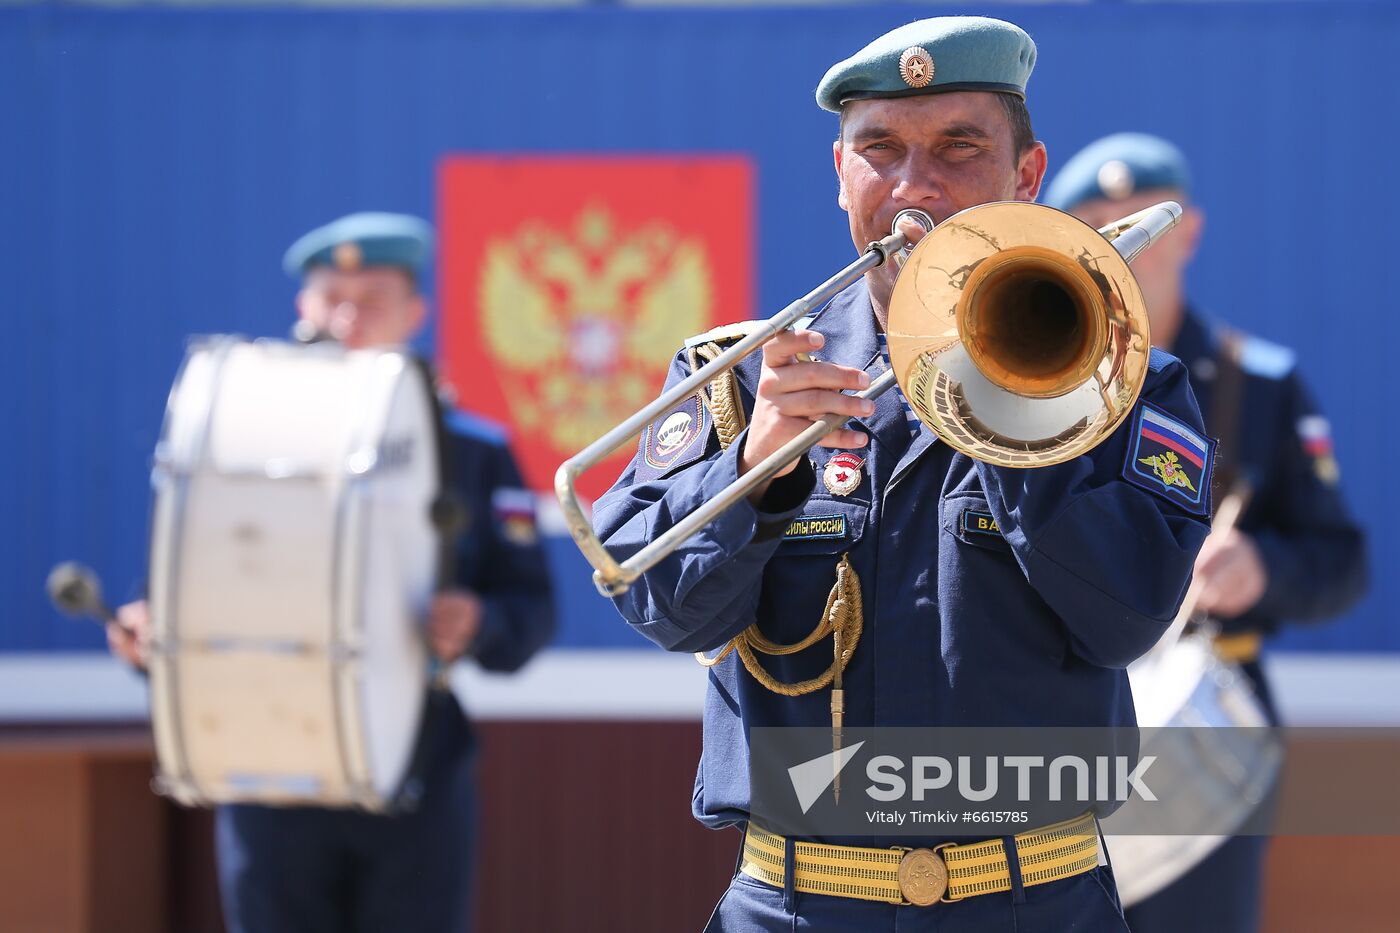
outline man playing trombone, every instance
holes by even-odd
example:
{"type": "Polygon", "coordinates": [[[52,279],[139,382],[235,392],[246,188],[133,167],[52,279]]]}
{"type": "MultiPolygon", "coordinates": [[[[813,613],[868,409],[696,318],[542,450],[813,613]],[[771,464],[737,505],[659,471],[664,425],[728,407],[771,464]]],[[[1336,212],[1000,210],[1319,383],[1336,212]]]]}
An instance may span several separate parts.
{"type": "MultiPolygon", "coordinates": [[[[853,397],[891,368],[884,335],[907,336],[891,323],[896,273],[887,262],[857,279],[806,321],[656,419],[615,488],[596,503],[593,527],[618,559],[634,553],[828,414],[850,419],[633,582],[615,601],[632,627],[670,651],[702,652],[710,673],[694,812],[706,826],[746,828],[741,865],[709,925],[710,930],[838,930],[1124,930],[1122,914],[1091,815],[1052,828],[1049,870],[1038,870],[1026,855],[1037,827],[992,839],[886,836],[786,839],[751,821],[748,730],[766,726],[899,726],[1132,726],[1135,718],[1123,668],[1155,643],[1174,616],[1207,530],[1212,450],[1181,363],[1146,347],[1141,332],[1117,342],[1141,364],[1142,391],[1091,451],[1030,470],[974,460],[914,417],[926,400],[891,391],[870,399],[853,397]],[[951,859],[985,853],[973,875],[936,876],[951,859]],[[832,883],[824,871],[858,881],[832,883]]],[[[897,211],[919,208],[941,224],[959,211],[992,201],[1033,202],[1046,169],[1046,148],[1032,136],[1024,91],[1037,54],[1030,37],[1013,24],[973,16],[927,19],[894,30],[829,70],[817,90],[817,104],[841,116],[833,152],[842,206],[858,249],[888,236],[897,211]]],[[[750,328],[739,324],[691,339],[674,360],[668,383],[675,384],[750,328]]]]}

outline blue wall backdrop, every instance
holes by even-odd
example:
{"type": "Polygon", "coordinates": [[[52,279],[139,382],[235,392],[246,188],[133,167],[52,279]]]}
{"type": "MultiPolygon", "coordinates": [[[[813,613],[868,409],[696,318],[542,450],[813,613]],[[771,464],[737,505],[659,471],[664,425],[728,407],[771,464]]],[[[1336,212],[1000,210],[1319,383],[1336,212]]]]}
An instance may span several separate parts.
{"type": "MultiPolygon", "coordinates": [[[[758,306],[770,313],[849,259],[852,249],[836,202],[830,150],[836,119],[814,107],[811,91],[826,67],[889,26],[945,10],[926,5],[828,9],[492,12],[124,11],[48,6],[0,10],[0,311],[11,335],[0,371],[5,456],[0,463],[0,651],[93,650],[101,632],[54,616],[41,591],[50,564],[78,556],[97,566],[118,599],[143,575],[150,454],[186,334],[222,331],[283,335],[295,286],[278,271],[282,250],[305,229],[356,208],[434,213],[436,161],[449,152],[747,153],[758,169],[758,306]]],[[[1193,159],[1209,229],[1193,277],[1197,301],[1260,334],[1304,349],[1304,370],[1332,418],[1349,498],[1374,535],[1375,591],[1342,623],[1287,635],[1287,648],[1400,651],[1400,630],[1389,609],[1400,601],[1395,538],[1397,449],[1389,424],[1397,396],[1390,367],[1398,334],[1394,282],[1400,209],[1391,158],[1400,139],[1393,65],[1400,42],[1400,11],[1385,3],[980,6],[1025,25],[1042,49],[1029,97],[1039,136],[1049,144],[1053,169],[1081,145],[1109,131],[1138,128],[1175,138],[1193,159]]],[[[642,645],[596,596],[568,542],[559,542],[551,558],[570,593],[561,645],[642,645]]]]}

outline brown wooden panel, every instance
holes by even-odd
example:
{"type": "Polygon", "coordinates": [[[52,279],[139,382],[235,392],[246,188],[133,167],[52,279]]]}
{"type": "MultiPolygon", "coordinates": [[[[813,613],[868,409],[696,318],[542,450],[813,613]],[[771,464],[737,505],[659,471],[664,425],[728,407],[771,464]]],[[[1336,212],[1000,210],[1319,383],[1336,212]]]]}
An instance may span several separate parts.
{"type": "Polygon", "coordinates": [[[163,803],[149,792],[152,755],[150,740],[144,729],[6,729],[0,733],[0,874],[0,929],[7,933],[139,933],[165,930],[166,888],[163,803]]]}
{"type": "Polygon", "coordinates": [[[1264,930],[1268,933],[1392,933],[1400,928],[1400,909],[1395,902],[1395,871],[1400,862],[1400,837],[1297,837],[1278,837],[1271,842],[1264,895],[1264,930]]]}
{"type": "Polygon", "coordinates": [[[157,931],[167,929],[168,897],[167,825],[169,809],[162,800],[150,792],[152,765],[149,756],[133,759],[93,758],[85,761],[89,810],[86,845],[89,864],[87,883],[89,911],[88,930],[92,933],[127,933],[131,931],[157,931]]]}
{"type": "MultiPolygon", "coordinates": [[[[738,833],[706,831],[693,821],[688,808],[700,741],[699,724],[691,722],[492,722],[478,725],[482,737],[479,856],[475,882],[477,931],[569,931],[573,933],[645,933],[699,930],[726,884],[739,843],[738,833]]],[[[56,743],[33,731],[19,739],[0,737],[0,929],[5,933],[90,933],[83,920],[88,905],[123,903],[128,916],[141,918],[141,926],[94,926],[91,933],[221,933],[212,850],[212,821],[210,812],[181,810],[148,792],[149,747],[94,733],[66,736],[56,743]],[[137,865],[141,858],[163,851],[164,873],[137,865]],[[112,891],[124,879],[133,882],[124,890],[112,891]]],[[[1397,927],[1390,874],[1400,861],[1400,838],[1285,837],[1275,840],[1269,861],[1265,914],[1268,933],[1387,933],[1397,927]]],[[[1287,771],[1294,786],[1304,786],[1365,758],[1366,748],[1324,740],[1292,747],[1287,771]]]]}
{"type": "Polygon", "coordinates": [[[740,841],[737,831],[715,832],[704,829],[690,817],[690,798],[701,741],[698,722],[602,723],[497,723],[481,725],[484,749],[481,787],[482,827],[477,884],[477,925],[480,930],[569,930],[573,933],[652,933],[657,930],[700,930],[728,881],[740,841]]]}
{"type": "Polygon", "coordinates": [[[84,788],[87,780],[76,755],[40,754],[28,749],[16,752],[0,748],[0,929],[10,933],[84,933],[87,907],[84,895],[87,859],[85,849],[87,817],[84,788]]]}

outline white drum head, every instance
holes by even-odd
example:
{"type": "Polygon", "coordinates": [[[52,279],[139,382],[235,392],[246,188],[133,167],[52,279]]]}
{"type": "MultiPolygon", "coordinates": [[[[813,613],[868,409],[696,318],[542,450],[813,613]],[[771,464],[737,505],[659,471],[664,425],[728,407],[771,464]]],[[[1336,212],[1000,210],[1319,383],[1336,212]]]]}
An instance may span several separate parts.
{"type": "Polygon", "coordinates": [[[1214,661],[1209,644],[1203,639],[1183,636],[1168,652],[1153,651],[1128,667],[1128,673],[1139,727],[1159,727],[1168,725],[1188,703],[1208,668],[1214,661]]]}

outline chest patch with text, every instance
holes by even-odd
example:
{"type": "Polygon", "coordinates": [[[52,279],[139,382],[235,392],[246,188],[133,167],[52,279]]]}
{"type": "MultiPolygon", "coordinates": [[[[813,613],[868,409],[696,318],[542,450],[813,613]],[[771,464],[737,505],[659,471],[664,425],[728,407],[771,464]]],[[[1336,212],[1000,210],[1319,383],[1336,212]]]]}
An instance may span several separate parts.
{"type": "Polygon", "coordinates": [[[847,537],[847,520],[844,514],[817,516],[802,516],[792,521],[783,534],[784,540],[819,539],[833,539],[847,537]]]}
{"type": "Polygon", "coordinates": [[[962,514],[962,526],[965,532],[1001,537],[1001,531],[994,517],[989,512],[973,509],[965,509],[962,514]]]}

